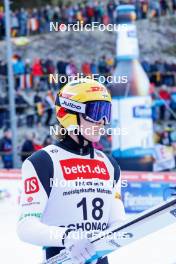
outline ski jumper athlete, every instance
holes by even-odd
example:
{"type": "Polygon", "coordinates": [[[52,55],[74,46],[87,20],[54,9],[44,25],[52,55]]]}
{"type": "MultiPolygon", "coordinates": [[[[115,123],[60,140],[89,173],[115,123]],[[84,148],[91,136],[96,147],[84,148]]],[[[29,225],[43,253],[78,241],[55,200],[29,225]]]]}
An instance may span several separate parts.
{"type": "MultiPolygon", "coordinates": [[[[125,214],[123,204],[120,198],[121,192],[121,184],[120,169],[115,159],[98,150],[93,148],[92,143],[100,141],[100,132],[106,124],[109,124],[111,115],[111,97],[106,87],[95,80],[85,78],[67,83],[58,93],[56,99],[56,117],[59,123],[59,132],[57,136],[56,144],[50,145],[36,152],[24,161],[22,167],[22,173],[23,187],[20,202],[20,217],[17,226],[17,231],[19,238],[25,242],[37,245],[42,246],[44,251],[44,261],[58,254],[64,248],[69,249],[72,262],[76,264],[83,264],[96,253],[94,246],[89,239],[93,236],[106,229],[115,223],[118,223],[124,220],[125,214]]],[[[107,257],[91,262],[101,264],[108,264],[108,259],[107,257]]]]}

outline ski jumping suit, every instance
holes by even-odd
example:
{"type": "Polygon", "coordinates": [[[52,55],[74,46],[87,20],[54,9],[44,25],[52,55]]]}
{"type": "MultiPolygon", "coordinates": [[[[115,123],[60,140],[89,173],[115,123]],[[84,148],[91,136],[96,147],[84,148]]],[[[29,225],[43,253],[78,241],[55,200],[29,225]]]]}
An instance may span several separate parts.
{"type": "MultiPolygon", "coordinates": [[[[68,135],[66,139],[54,145],[50,145],[36,152],[23,162],[22,173],[23,184],[20,202],[20,217],[18,222],[17,231],[19,236],[23,241],[43,247],[45,255],[45,260],[59,253],[63,248],[63,236],[68,228],[79,229],[88,234],[88,237],[92,237],[116,222],[124,220],[124,208],[120,196],[121,183],[120,178],[120,170],[118,164],[112,157],[108,157],[102,152],[94,149],[94,159],[90,158],[90,147],[82,147],[73,140],[68,135]]],[[[98,261],[99,264],[108,264],[107,257],[98,261]]]]}

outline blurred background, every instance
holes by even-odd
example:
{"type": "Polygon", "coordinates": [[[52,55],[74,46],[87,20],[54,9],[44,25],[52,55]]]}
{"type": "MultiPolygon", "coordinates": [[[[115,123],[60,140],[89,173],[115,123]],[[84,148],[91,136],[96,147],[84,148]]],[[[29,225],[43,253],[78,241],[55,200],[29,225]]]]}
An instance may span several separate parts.
{"type": "MultiPolygon", "coordinates": [[[[50,134],[49,126],[56,123],[55,117],[54,104],[56,92],[63,86],[62,82],[55,83],[49,81],[50,74],[58,74],[65,77],[74,76],[78,73],[88,76],[92,74],[105,77],[105,83],[111,92],[113,100],[112,127],[126,127],[129,134],[128,136],[113,136],[103,135],[99,144],[95,144],[95,147],[115,157],[121,166],[123,179],[128,181],[128,185],[122,188],[122,196],[127,214],[137,214],[176,194],[176,186],[176,80],[176,0],[170,0],[92,1],[65,1],[61,0],[11,1],[0,1],[0,215],[2,212],[1,222],[6,222],[7,216],[15,222],[16,210],[20,193],[21,165],[24,160],[34,152],[54,142],[53,138],[50,134]],[[130,25],[125,38],[127,44],[124,48],[124,37],[121,33],[97,30],[89,32],[83,31],[50,32],[50,21],[60,24],[75,24],[79,21],[85,24],[95,22],[106,25],[126,23],[130,25]],[[108,76],[118,76],[120,75],[127,76],[128,81],[125,85],[108,83],[108,76]],[[140,113],[140,121],[138,116],[129,117],[127,113],[135,113],[140,113]],[[131,33],[136,42],[132,44],[130,39],[131,33]],[[134,140],[135,135],[141,142],[134,140]]],[[[9,235],[2,229],[4,239],[9,240],[10,233],[13,233],[12,239],[15,244],[17,239],[10,219],[9,222],[9,235]]],[[[24,246],[18,241],[19,248],[23,248],[24,252],[29,249],[28,245],[24,246]]],[[[156,255],[152,263],[163,263],[156,255]]],[[[21,259],[23,255],[19,255],[16,263],[24,263],[21,259]]],[[[173,263],[167,257],[165,263],[173,263]]],[[[7,253],[7,247],[3,246],[4,252],[7,253]]],[[[9,258],[5,263],[11,263],[9,258]]],[[[39,261],[39,255],[35,256],[39,261]]],[[[158,253],[153,252],[153,256],[158,253]]],[[[171,252],[167,255],[172,256],[171,252]]]]}

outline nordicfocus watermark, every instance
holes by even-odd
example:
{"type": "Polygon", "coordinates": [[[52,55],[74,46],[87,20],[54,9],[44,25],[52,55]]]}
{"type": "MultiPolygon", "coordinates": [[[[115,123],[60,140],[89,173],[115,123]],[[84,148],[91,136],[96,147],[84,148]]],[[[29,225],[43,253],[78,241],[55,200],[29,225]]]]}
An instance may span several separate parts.
{"type": "MultiPolygon", "coordinates": [[[[71,177],[69,176],[73,174],[74,174],[76,178],[75,180],[64,180],[66,179],[59,180],[58,178],[52,179],[54,178],[50,178],[50,187],[53,188],[73,188],[73,189],[66,191],[66,189],[63,193],[63,196],[78,195],[76,194],[87,193],[96,193],[94,192],[101,193],[112,194],[112,191],[106,188],[112,188],[117,184],[116,180],[109,180],[106,182],[106,186],[104,186],[104,183],[99,181],[99,179],[95,178],[87,179],[83,177],[78,178],[76,174],[80,173],[83,174],[90,173],[92,176],[92,174],[96,174],[96,176],[102,174],[106,175],[105,170],[103,174],[101,167],[97,166],[93,170],[89,171],[91,167],[87,164],[88,165],[80,165],[69,167],[63,167],[64,173],[67,174],[67,178],[71,177]]],[[[121,179],[121,188],[127,188],[128,186],[128,181],[125,179],[121,179]]],[[[116,194],[117,198],[117,200],[120,196],[116,194]]]]}
{"type": "Polygon", "coordinates": [[[99,125],[93,125],[90,127],[85,128],[81,125],[76,125],[74,126],[74,130],[67,130],[66,128],[56,125],[54,126],[50,126],[50,130],[49,134],[52,136],[56,136],[58,135],[65,136],[66,134],[70,135],[74,135],[78,136],[80,134],[90,136],[99,134],[101,136],[106,136],[104,135],[111,136],[117,136],[121,135],[125,136],[129,134],[128,133],[127,128],[123,127],[124,128],[116,127],[117,128],[109,127],[99,127],[99,125]]]}
{"type": "Polygon", "coordinates": [[[72,31],[76,32],[81,31],[88,31],[86,32],[94,31],[98,30],[104,32],[104,31],[115,32],[126,31],[127,29],[127,24],[108,24],[106,25],[102,23],[96,22],[88,23],[84,24],[83,22],[78,21],[74,23],[67,24],[56,22],[52,22],[51,20],[50,25],[50,29],[49,27],[50,32],[61,32],[72,31]]]}
{"type": "MultiPolygon", "coordinates": [[[[84,223],[71,224],[66,228],[71,228],[74,230],[73,231],[68,233],[67,238],[68,239],[76,239],[74,240],[87,239],[92,237],[96,235],[97,233],[98,237],[104,237],[105,235],[106,240],[110,242],[109,243],[113,244],[117,246],[117,242],[115,241],[118,239],[128,239],[133,237],[133,234],[129,232],[117,231],[119,232],[111,232],[107,233],[108,224],[106,223],[90,222],[86,222],[84,223]],[[93,233],[96,232],[95,234],[93,233]]],[[[50,238],[53,239],[63,239],[63,232],[62,232],[59,230],[51,230],[50,233],[50,238]]],[[[121,246],[119,245],[118,245],[119,247],[121,246]]]]}
{"type": "Polygon", "coordinates": [[[98,74],[91,74],[88,76],[86,76],[82,73],[78,73],[74,75],[61,75],[57,73],[53,74],[49,74],[49,83],[52,84],[66,84],[66,83],[78,80],[81,82],[82,79],[82,82],[85,82],[85,78],[90,79],[96,80],[97,81],[102,84],[115,84],[124,83],[124,84],[128,82],[128,78],[126,75],[118,76],[111,76],[113,75],[106,76],[98,74]]]}

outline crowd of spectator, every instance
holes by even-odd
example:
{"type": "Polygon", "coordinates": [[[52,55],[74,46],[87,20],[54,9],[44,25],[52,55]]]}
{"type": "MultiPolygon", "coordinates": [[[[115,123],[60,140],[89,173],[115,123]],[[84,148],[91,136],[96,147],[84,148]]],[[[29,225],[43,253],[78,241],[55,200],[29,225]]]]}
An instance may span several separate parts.
{"type": "MultiPolygon", "coordinates": [[[[105,24],[112,23],[112,24],[116,23],[117,19],[117,14],[116,9],[119,4],[124,3],[131,3],[135,5],[136,9],[137,19],[144,19],[148,17],[156,17],[168,14],[169,13],[176,13],[176,0],[133,0],[123,1],[115,0],[111,0],[106,3],[102,1],[81,1],[77,3],[65,4],[61,6],[52,6],[48,5],[44,7],[35,8],[29,9],[20,8],[19,10],[13,10],[11,14],[11,33],[13,37],[26,36],[32,34],[44,33],[49,32],[50,28],[49,24],[50,21],[57,22],[67,24],[73,24],[78,21],[83,22],[83,24],[94,22],[97,22],[105,24]]],[[[5,16],[3,8],[1,8],[0,13],[0,39],[3,39],[5,34],[5,16]]]]}
{"type": "MultiPolygon", "coordinates": [[[[19,55],[15,54],[12,59],[14,76],[15,76],[15,87],[16,91],[23,90],[31,90],[47,91],[51,89],[55,90],[65,84],[68,78],[58,78],[59,83],[51,82],[49,78],[50,74],[57,74],[62,77],[75,76],[79,73],[81,77],[82,76],[98,75],[102,75],[106,77],[113,74],[113,72],[116,66],[118,67],[114,58],[110,57],[103,56],[98,60],[93,59],[85,62],[78,66],[77,63],[71,60],[70,61],[66,61],[62,59],[55,61],[48,57],[49,58],[44,59],[36,58],[32,61],[29,59],[23,60],[19,55]]],[[[170,64],[159,61],[155,61],[154,63],[150,63],[146,60],[141,62],[142,65],[145,71],[148,75],[151,83],[158,87],[165,85],[171,87],[176,86],[176,64],[170,64]]],[[[7,65],[5,61],[0,61],[0,87],[6,86],[7,72],[7,65]]]]}
{"type": "MultiPolygon", "coordinates": [[[[45,59],[35,59],[33,62],[28,59],[22,60],[20,56],[14,54],[13,61],[13,69],[15,77],[15,82],[16,96],[15,100],[18,119],[17,126],[21,127],[25,125],[30,128],[37,125],[49,126],[52,122],[52,116],[54,104],[54,99],[56,92],[64,83],[51,83],[48,78],[50,74],[58,73],[60,75],[68,77],[76,75],[78,72],[84,76],[88,76],[92,74],[97,74],[106,76],[113,75],[113,71],[115,67],[115,61],[111,58],[107,58],[104,56],[97,61],[94,60],[85,62],[78,68],[77,64],[75,62],[71,61],[58,60],[56,63],[49,58],[45,59]]],[[[175,117],[173,113],[176,111],[176,89],[174,88],[176,85],[176,64],[170,64],[157,61],[153,64],[143,61],[142,66],[150,78],[151,86],[151,93],[154,102],[153,107],[153,120],[174,120],[175,117]],[[171,109],[170,113],[167,109],[171,109]]],[[[0,97],[0,128],[8,127],[10,123],[9,116],[8,99],[7,86],[8,88],[7,79],[7,67],[4,61],[0,61],[0,88],[1,92],[0,97]]]]}
{"type": "MultiPolygon", "coordinates": [[[[45,131],[44,135],[31,131],[29,131],[23,135],[21,142],[20,140],[20,145],[18,145],[18,155],[19,161],[23,162],[27,158],[34,152],[37,151],[50,144],[54,144],[56,139],[45,131]]],[[[170,122],[164,123],[160,122],[154,124],[154,143],[169,147],[173,149],[173,153],[176,153],[176,125],[173,123],[168,123],[170,122]]],[[[5,128],[2,136],[0,139],[0,160],[4,169],[9,169],[13,168],[12,143],[12,136],[11,131],[7,128],[5,128]]],[[[112,137],[106,135],[101,137],[101,141],[97,143],[94,143],[94,147],[99,150],[106,152],[109,155],[111,151],[112,141],[112,137]]],[[[175,157],[176,160],[176,154],[175,157]]]]}
{"type": "Polygon", "coordinates": [[[164,85],[171,86],[171,87],[176,85],[176,80],[175,76],[176,70],[176,64],[174,63],[170,64],[165,62],[166,63],[159,61],[155,61],[154,63],[150,63],[146,61],[142,61],[141,63],[145,71],[148,75],[150,79],[150,82],[156,84],[154,85],[160,87],[158,86],[164,85]]]}
{"type": "MultiPolygon", "coordinates": [[[[18,146],[18,157],[21,162],[22,162],[27,158],[34,152],[43,148],[50,144],[54,144],[56,141],[55,137],[51,135],[47,132],[45,132],[43,136],[37,132],[29,131],[23,135],[23,139],[21,141],[20,146],[18,146]]],[[[0,139],[0,159],[4,169],[9,169],[13,168],[13,164],[12,145],[12,134],[10,129],[6,127],[3,131],[3,135],[0,139]]],[[[113,137],[105,135],[101,137],[101,141],[93,144],[95,148],[104,151],[106,151],[106,153],[110,153],[111,149],[111,144],[112,138],[113,137]]]]}
{"type": "MultiPolygon", "coordinates": [[[[22,162],[27,158],[34,152],[50,144],[54,143],[54,138],[47,134],[43,140],[42,142],[41,138],[43,138],[34,132],[29,132],[27,133],[26,133],[20,147],[18,147],[18,154],[22,162]]],[[[12,134],[10,129],[6,128],[5,128],[3,132],[2,138],[0,140],[0,156],[3,166],[3,168],[8,169],[9,169],[13,168],[13,164],[12,145],[12,134]]]]}
{"type": "MultiPolygon", "coordinates": [[[[54,116],[54,99],[60,84],[51,84],[48,78],[49,74],[59,73],[60,75],[67,76],[73,76],[78,72],[84,75],[98,74],[106,76],[113,74],[113,71],[116,66],[113,58],[103,56],[97,61],[95,60],[84,62],[79,68],[74,61],[69,61],[59,60],[55,63],[51,58],[43,59],[36,58],[34,61],[28,59],[24,60],[18,55],[14,55],[13,60],[13,69],[15,76],[15,80],[16,98],[15,98],[17,117],[17,123],[18,127],[24,127],[30,130],[36,128],[47,127],[55,123],[54,116]]],[[[171,121],[171,124],[176,118],[176,65],[165,63],[158,61],[151,63],[142,60],[141,64],[148,75],[151,83],[151,90],[150,90],[153,100],[153,120],[156,122],[167,121],[171,121]]],[[[12,149],[11,134],[7,127],[10,127],[9,110],[9,105],[7,89],[8,85],[6,80],[7,74],[7,66],[5,62],[1,60],[0,65],[0,88],[1,92],[0,97],[0,129],[5,129],[2,137],[0,141],[0,155],[2,158],[3,166],[9,169],[12,165],[12,149]]],[[[22,162],[31,153],[53,141],[47,134],[45,139],[42,143],[38,141],[37,137],[31,132],[31,134],[27,134],[19,149],[22,162]]],[[[162,144],[171,146],[176,140],[176,135],[175,135],[172,127],[168,130],[163,129],[159,132],[156,133],[158,142],[162,144]]],[[[105,139],[103,144],[96,145],[97,148],[102,149],[105,145],[109,150],[111,143],[111,139],[105,139]]]]}
{"type": "MultiPolygon", "coordinates": [[[[73,61],[66,61],[61,59],[56,62],[49,58],[45,59],[36,58],[33,62],[28,59],[24,60],[18,55],[14,55],[12,60],[13,66],[13,70],[15,78],[15,87],[16,91],[21,90],[28,90],[32,89],[35,90],[46,91],[49,89],[58,89],[58,85],[64,84],[65,78],[59,78],[60,83],[56,85],[49,81],[49,75],[56,73],[63,77],[68,76],[75,76],[78,72],[84,76],[88,76],[92,74],[108,75],[112,74],[115,64],[113,58],[107,58],[104,56],[97,61],[93,60],[91,62],[87,61],[82,63],[80,67],[73,61]]],[[[4,61],[0,61],[0,81],[1,81],[0,85],[3,86],[4,81],[7,76],[7,66],[4,61]]]]}
{"type": "Polygon", "coordinates": [[[173,145],[176,145],[176,128],[175,124],[171,123],[165,124],[159,123],[161,124],[156,124],[154,127],[155,134],[154,135],[154,140],[155,144],[159,144],[164,145],[170,147],[173,145]]]}
{"type": "MultiPolygon", "coordinates": [[[[34,92],[30,91],[31,92],[24,92],[20,91],[16,92],[15,101],[16,106],[17,122],[17,126],[19,127],[23,127],[32,128],[36,126],[40,127],[42,125],[47,127],[51,124],[53,115],[54,102],[55,94],[52,90],[49,90],[49,91],[42,93],[38,91],[34,92]]],[[[8,127],[10,126],[9,109],[9,105],[8,94],[4,93],[0,95],[0,128],[8,127]]]]}
{"type": "Polygon", "coordinates": [[[153,121],[157,122],[158,121],[168,121],[168,120],[172,121],[176,120],[176,87],[172,88],[167,87],[167,86],[164,85],[157,89],[154,87],[151,88],[151,94],[153,101],[153,109],[152,107],[153,113],[153,121]]]}

